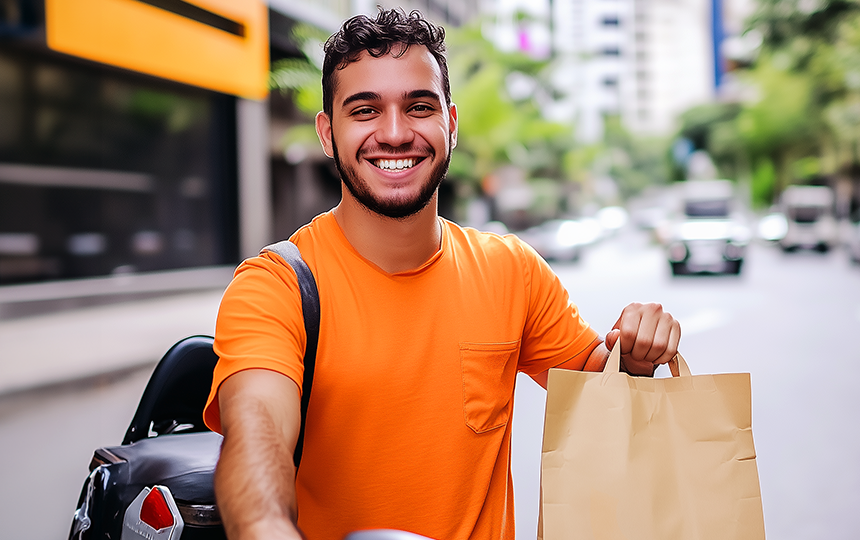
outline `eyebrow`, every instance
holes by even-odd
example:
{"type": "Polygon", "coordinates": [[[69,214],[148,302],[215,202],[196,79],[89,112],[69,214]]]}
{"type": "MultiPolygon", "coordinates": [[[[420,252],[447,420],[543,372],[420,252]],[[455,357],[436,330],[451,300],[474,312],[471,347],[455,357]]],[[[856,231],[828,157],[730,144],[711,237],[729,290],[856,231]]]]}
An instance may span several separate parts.
{"type": "Polygon", "coordinates": [[[414,90],[407,93],[403,96],[407,99],[411,99],[426,98],[441,102],[441,98],[437,93],[430,90],[424,89],[420,89],[418,90],[414,90]]]}
{"type": "Polygon", "coordinates": [[[353,94],[344,99],[341,106],[344,107],[354,102],[361,101],[376,101],[381,100],[381,96],[379,93],[366,91],[353,94]]]}
{"type": "MultiPolygon", "coordinates": [[[[358,92],[345,98],[341,106],[344,107],[352,103],[360,101],[378,101],[382,99],[382,97],[380,93],[369,91],[365,91],[361,92],[358,92]]],[[[425,89],[419,89],[404,93],[403,97],[408,100],[424,98],[431,99],[441,103],[441,97],[435,92],[425,89]]]]}

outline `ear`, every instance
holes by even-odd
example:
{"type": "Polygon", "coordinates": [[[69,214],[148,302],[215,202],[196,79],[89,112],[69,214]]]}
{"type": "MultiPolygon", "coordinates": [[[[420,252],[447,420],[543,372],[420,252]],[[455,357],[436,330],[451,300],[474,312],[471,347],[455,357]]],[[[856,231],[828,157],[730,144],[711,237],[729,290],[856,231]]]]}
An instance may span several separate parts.
{"type": "Polygon", "coordinates": [[[456,147],[457,143],[458,131],[458,126],[457,109],[456,105],[452,103],[449,108],[449,131],[451,138],[452,149],[456,147]]]}
{"type": "Polygon", "coordinates": [[[315,118],[315,125],[316,131],[324,152],[327,157],[333,157],[332,130],[330,118],[324,112],[320,111],[315,118]]]}

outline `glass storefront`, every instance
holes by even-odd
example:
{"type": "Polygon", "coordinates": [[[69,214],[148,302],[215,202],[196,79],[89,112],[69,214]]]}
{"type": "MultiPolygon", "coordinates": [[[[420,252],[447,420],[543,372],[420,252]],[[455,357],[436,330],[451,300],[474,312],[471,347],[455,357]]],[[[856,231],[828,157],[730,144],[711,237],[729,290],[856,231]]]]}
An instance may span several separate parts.
{"type": "Polygon", "coordinates": [[[235,263],[238,255],[236,208],[235,97],[176,84],[58,56],[0,45],[0,284],[20,283],[235,263]]]}

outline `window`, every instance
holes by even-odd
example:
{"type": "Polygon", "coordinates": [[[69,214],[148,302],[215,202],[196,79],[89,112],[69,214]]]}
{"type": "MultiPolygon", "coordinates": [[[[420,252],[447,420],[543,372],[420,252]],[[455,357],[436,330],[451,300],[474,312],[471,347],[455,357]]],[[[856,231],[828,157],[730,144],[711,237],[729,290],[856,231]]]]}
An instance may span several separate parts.
{"type": "Polygon", "coordinates": [[[606,56],[620,56],[621,52],[619,46],[604,46],[600,51],[601,55],[606,56]]]}
{"type": "Polygon", "coordinates": [[[601,21],[603,26],[612,27],[620,27],[620,22],[618,15],[605,15],[601,21]]]}
{"type": "Polygon", "coordinates": [[[0,113],[0,215],[0,284],[108,275],[114,273],[162,270],[230,263],[238,256],[235,215],[236,168],[235,161],[235,98],[205,90],[29,52],[0,51],[0,113]]]}
{"type": "Polygon", "coordinates": [[[605,76],[602,81],[602,84],[606,87],[610,88],[614,88],[618,86],[618,81],[617,77],[613,76],[605,76]]]}

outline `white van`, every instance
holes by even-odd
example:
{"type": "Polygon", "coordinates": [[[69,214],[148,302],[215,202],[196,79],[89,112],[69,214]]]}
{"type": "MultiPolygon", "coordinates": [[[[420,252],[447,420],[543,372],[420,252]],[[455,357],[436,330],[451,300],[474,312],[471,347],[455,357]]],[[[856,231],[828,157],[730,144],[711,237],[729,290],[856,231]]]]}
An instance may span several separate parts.
{"type": "Polygon", "coordinates": [[[696,274],[715,274],[720,273],[739,274],[751,233],[740,210],[734,183],[727,180],[690,180],[678,184],[681,208],[676,219],[670,224],[663,235],[666,239],[667,255],[673,275],[696,274]]]}
{"type": "Polygon", "coordinates": [[[780,199],[780,208],[787,221],[787,228],[785,236],[779,242],[783,250],[788,251],[799,249],[815,249],[823,252],[827,251],[836,245],[838,241],[838,228],[834,213],[834,191],[828,186],[789,186],[783,193],[780,199]]]}

